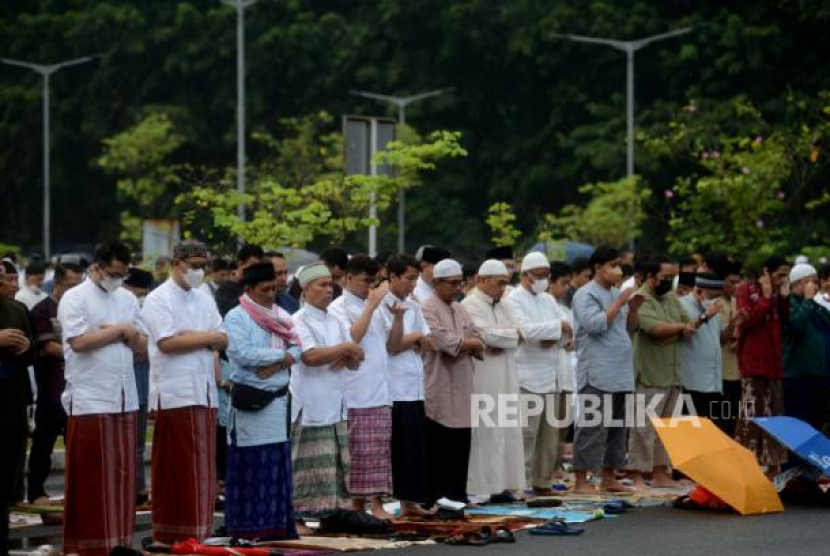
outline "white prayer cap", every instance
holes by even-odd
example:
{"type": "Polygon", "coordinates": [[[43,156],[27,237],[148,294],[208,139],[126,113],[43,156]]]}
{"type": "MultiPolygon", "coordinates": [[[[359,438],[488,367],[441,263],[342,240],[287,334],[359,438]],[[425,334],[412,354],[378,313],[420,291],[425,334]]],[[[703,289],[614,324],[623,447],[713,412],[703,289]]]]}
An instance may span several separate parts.
{"type": "Polygon", "coordinates": [[[509,273],[504,263],[499,260],[493,259],[489,259],[481,265],[478,271],[478,276],[509,276],[509,273]]]}
{"type": "Polygon", "coordinates": [[[304,288],[305,286],[314,281],[323,278],[331,278],[331,274],[330,271],[326,265],[322,263],[314,263],[303,268],[297,275],[300,286],[304,288]]]}
{"type": "Polygon", "coordinates": [[[523,260],[521,266],[521,271],[524,272],[542,268],[550,268],[550,264],[546,256],[540,252],[531,252],[526,255],[523,260]]]}
{"type": "Polygon", "coordinates": [[[452,259],[443,259],[435,265],[433,272],[433,278],[438,279],[447,278],[457,276],[463,276],[462,266],[456,261],[452,259]]]}
{"type": "Polygon", "coordinates": [[[795,283],[802,279],[807,278],[811,276],[817,276],[817,272],[815,268],[811,265],[807,264],[796,264],[791,270],[789,278],[791,283],[795,283]]]}

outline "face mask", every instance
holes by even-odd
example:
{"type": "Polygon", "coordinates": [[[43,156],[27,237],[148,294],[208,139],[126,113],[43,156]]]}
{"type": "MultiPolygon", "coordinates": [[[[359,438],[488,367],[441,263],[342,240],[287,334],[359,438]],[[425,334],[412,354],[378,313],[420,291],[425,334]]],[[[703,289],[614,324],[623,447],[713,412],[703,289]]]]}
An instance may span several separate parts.
{"type": "Polygon", "coordinates": [[[198,288],[202,285],[204,277],[204,270],[200,269],[197,270],[188,268],[184,276],[185,282],[192,288],[198,288]]]}
{"type": "Polygon", "coordinates": [[[542,279],[535,279],[531,286],[531,288],[534,294],[540,294],[546,292],[548,288],[549,284],[549,280],[546,278],[542,279]]]}
{"type": "Polygon", "coordinates": [[[658,284],[654,289],[657,295],[663,295],[671,291],[673,283],[672,279],[667,279],[665,280],[661,280],[658,284]]]}
{"type": "Polygon", "coordinates": [[[103,276],[101,280],[100,284],[103,289],[109,293],[113,293],[122,286],[123,280],[119,278],[114,278],[106,276],[103,276]]]}

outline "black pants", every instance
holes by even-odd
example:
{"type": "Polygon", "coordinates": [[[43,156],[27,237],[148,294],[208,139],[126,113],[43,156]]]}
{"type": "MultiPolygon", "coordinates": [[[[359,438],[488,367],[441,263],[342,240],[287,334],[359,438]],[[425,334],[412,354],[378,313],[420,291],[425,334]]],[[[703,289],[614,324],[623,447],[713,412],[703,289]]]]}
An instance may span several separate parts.
{"type": "Polygon", "coordinates": [[[784,378],[783,384],[785,415],[797,418],[808,423],[820,432],[828,421],[828,406],[830,402],[830,380],[818,377],[807,377],[803,378],[784,378]]]}
{"type": "Polygon", "coordinates": [[[216,478],[224,483],[226,479],[228,452],[227,428],[222,426],[217,423],[216,428],[216,447],[215,456],[216,478]]]}
{"type": "Polygon", "coordinates": [[[392,459],[393,493],[394,497],[399,500],[426,504],[430,502],[427,486],[426,451],[426,435],[425,431],[426,417],[423,401],[409,401],[407,402],[394,402],[392,409],[392,438],[391,443],[392,459]]]}
{"type": "Polygon", "coordinates": [[[741,380],[723,380],[723,402],[721,408],[721,421],[723,430],[730,438],[734,438],[736,424],[739,412],[739,408],[741,399],[741,380]]]}
{"type": "Polygon", "coordinates": [[[468,502],[466,489],[468,474],[468,469],[471,446],[471,428],[448,428],[428,418],[426,422],[427,469],[427,483],[430,496],[432,502],[444,497],[455,501],[468,502]]]}
{"type": "Polygon", "coordinates": [[[64,435],[67,417],[63,407],[60,403],[42,401],[37,404],[35,415],[35,429],[33,433],[28,465],[28,500],[31,502],[40,497],[46,496],[45,483],[51,470],[53,449],[57,438],[64,435]]]}
{"type": "Polygon", "coordinates": [[[0,451],[2,455],[0,459],[0,556],[8,556],[8,543],[9,505],[14,487],[18,480],[20,458],[25,456],[27,430],[26,399],[26,388],[24,380],[28,380],[24,372],[10,378],[0,380],[0,451]]]}

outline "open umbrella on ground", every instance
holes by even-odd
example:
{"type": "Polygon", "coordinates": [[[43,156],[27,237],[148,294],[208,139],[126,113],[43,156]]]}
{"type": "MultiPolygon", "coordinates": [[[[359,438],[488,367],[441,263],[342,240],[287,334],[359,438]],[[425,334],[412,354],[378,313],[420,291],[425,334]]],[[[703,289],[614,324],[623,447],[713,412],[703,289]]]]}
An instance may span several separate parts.
{"type": "Polygon", "coordinates": [[[830,476],[830,440],[809,424],[796,418],[784,416],[753,419],[754,423],[766,431],[782,444],[801,458],[818,469],[824,474],[830,476]]]}
{"type": "Polygon", "coordinates": [[[708,419],[691,416],[678,418],[652,418],[656,430],[668,453],[674,467],[702,486],[743,515],[777,512],[783,511],[783,506],[772,484],[765,475],[751,452],[727,436],[708,419]]]}

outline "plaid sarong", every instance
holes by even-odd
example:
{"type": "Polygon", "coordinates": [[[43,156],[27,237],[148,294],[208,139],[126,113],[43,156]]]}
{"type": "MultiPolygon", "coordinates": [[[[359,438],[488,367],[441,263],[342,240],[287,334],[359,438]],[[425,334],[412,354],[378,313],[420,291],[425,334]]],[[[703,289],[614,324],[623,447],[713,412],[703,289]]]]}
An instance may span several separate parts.
{"type": "Polygon", "coordinates": [[[65,511],[63,530],[64,551],[68,554],[75,553],[85,556],[107,556],[115,546],[131,547],[135,525],[136,477],[136,460],[135,453],[137,421],[135,412],[115,414],[94,414],[69,417],[67,427],[65,511]]]}
{"type": "Polygon", "coordinates": [[[339,509],[351,509],[351,502],[347,486],[347,478],[349,470],[349,455],[347,423],[342,421],[333,425],[317,427],[303,426],[296,422],[292,429],[292,470],[294,485],[294,506],[297,517],[325,517],[339,509]]]}
{"type": "Polygon", "coordinates": [[[391,439],[392,435],[392,408],[386,407],[348,409],[348,424],[349,446],[351,461],[349,479],[349,492],[354,497],[389,496],[392,492],[391,439]]]}

